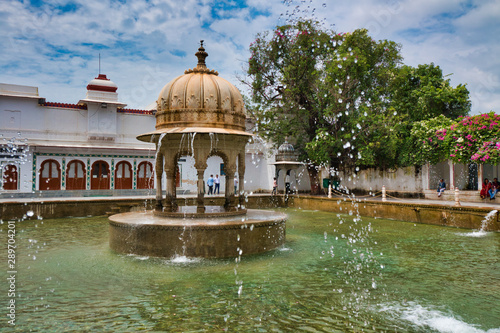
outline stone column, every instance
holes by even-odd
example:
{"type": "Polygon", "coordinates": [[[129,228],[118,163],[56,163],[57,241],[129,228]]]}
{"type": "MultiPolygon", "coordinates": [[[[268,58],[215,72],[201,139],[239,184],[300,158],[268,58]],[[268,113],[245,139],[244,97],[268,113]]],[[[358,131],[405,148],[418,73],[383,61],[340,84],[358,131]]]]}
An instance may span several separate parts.
{"type": "Polygon", "coordinates": [[[448,160],[449,167],[450,181],[450,190],[454,190],[455,186],[455,168],[454,164],[452,160],[448,160]]]}
{"type": "Polygon", "coordinates": [[[480,190],[482,189],[482,185],[484,176],[484,171],[483,164],[478,164],[478,190],[480,190]]]}
{"type": "Polygon", "coordinates": [[[244,194],[244,186],[245,180],[244,176],[245,172],[245,153],[241,153],[240,155],[239,153],[238,164],[239,185],[239,187],[237,197],[238,197],[240,206],[243,206],[245,197],[244,194]]]}
{"type": "Polygon", "coordinates": [[[169,168],[165,170],[166,176],[166,196],[164,206],[166,210],[171,211],[175,211],[177,207],[176,203],[175,182],[175,168],[169,168]]]}
{"type": "Polygon", "coordinates": [[[430,169],[429,163],[427,163],[423,165],[421,170],[422,174],[422,188],[423,190],[427,190],[430,189],[429,182],[429,167],[430,169]]]}
{"type": "Polygon", "coordinates": [[[156,157],[156,168],[155,166],[157,184],[156,185],[156,210],[160,210],[161,211],[163,206],[162,202],[163,198],[162,193],[162,187],[163,165],[163,154],[158,152],[157,156],[156,157]]]}
{"type": "Polygon", "coordinates": [[[197,185],[198,190],[197,199],[197,213],[204,213],[205,211],[204,198],[204,178],[203,180],[205,168],[202,169],[197,169],[197,174],[198,178],[197,185]]]}
{"type": "Polygon", "coordinates": [[[224,208],[229,211],[231,210],[235,210],[235,201],[234,180],[235,169],[236,168],[232,167],[225,166],[226,179],[226,183],[225,200],[224,208]]]}

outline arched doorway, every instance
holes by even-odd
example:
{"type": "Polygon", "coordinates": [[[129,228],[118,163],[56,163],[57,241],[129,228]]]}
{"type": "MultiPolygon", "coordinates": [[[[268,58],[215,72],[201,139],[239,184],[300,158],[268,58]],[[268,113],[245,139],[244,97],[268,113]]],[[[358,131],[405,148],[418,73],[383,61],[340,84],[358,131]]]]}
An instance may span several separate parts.
{"type": "Polygon", "coordinates": [[[125,161],[122,161],[117,164],[115,174],[115,189],[132,189],[132,169],[131,164],[125,161]]]}
{"type": "Polygon", "coordinates": [[[60,166],[58,161],[52,160],[47,160],[42,163],[40,169],[39,190],[60,190],[61,186],[61,171],[60,166]]]}
{"type": "Polygon", "coordinates": [[[91,171],[91,190],[110,189],[109,170],[109,166],[107,162],[103,161],[97,161],[93,163],[91,171]]]}
{"type": "Polygon", "coordinates": [[[69,162],[67,168],[66,190],[86,190],[86,184],[85,165],[82,161],[76,160],[72,160],[74,161],[69,162]]]}
{"type": "Polygon", "coordinates": [[[17,166],[15,165],[9,164],[4,167],[3,172],[3,183],[2,181],[3,186],[2,189],[5,190],[17,190],[18,188],[18,175],[17,166]]]}
{"type": "Polygon", "coordinates": [[[153,168],[152,163],[144,161],[138,165],[137,182],[137,189],[151,189],[154,187],[153,168]]]}

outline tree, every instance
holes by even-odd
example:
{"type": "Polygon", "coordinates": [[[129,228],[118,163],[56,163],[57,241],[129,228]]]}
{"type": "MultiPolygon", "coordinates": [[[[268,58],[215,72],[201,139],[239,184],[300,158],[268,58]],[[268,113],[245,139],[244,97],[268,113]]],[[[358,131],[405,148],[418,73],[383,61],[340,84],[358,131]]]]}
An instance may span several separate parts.
{"type": "Polygon", "coordinates": [[[460,84],[454,89],[450,84],[450,80],[445,78],[440,67],[432,64],[419,65],[415,68],[410,66],[403,66],[399,69],[396,77],[392,82],[391,106],[400,113],[408,115],[408,120],[412,122],[430,119],[438,116],[443,115],[451,119],[455,119],[461,116],[466,116],[470,111],[471,104],[469,98],[469,93],[465,85],[460,84]]]}
{"type": "Polygon", "coordinates": [[[439,144],[435,141],[420,147],[425,154],[415,154],[417,143],[414,139],[413,130],[416,125],[416,131],[428,130],[434,126],[444,126],[445,122],[442,116],[452,120],[469,113],[470,107],[469,93],[465,85],[460,84],[454,88],[450,85],[450,81],[443,75],[440,67],[432,64],[420,65],[416,68],[404,65],[399,69],[391,87],[391,106],[400,116],[400,121],[398,125],[398,135],[400,139],[397,160],[393,162],[397,166],[418,165],[426,158],[434,160],[444,152],[436,146],[439,144]],[[437,148],[433,151],[427,150],[432,146],[437,148]],[[436,117],[441,118],[425,122],[436,117]],[[425,121],[419,124],[414,122],[425,121]]]}
{"type": "Polygon", "coordinates": [[[373,41],[365,29],[356,30],[351,33],[337,34],[333,31],[322,30],[315,22],[307,21],[279,27],[271,34],[267,32],[259,34],[250,46],[251,56],[249,60],[246,83],[252,87],[252,100],[263,107],[257,115],[258,133],[279,145],[287,136],[293,142],[303,161],[308,161],[311,184],[317,185],[317,166],[328,165],[340,170],[349,170],[359,163],[363,165],[375,165],[377,153],[367,148],[375,137],[380,141],[391,133],[389,123],[394,122],[394,114],[386,111],[389,104],[389,87],[401,60],[398,44],[390,41],[373,41]]]}

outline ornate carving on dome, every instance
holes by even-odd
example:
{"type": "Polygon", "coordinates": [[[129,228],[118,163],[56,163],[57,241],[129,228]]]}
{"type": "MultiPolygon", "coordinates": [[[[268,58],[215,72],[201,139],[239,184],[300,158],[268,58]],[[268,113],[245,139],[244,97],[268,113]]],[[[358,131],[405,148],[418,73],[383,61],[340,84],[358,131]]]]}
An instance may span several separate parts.
{"type": "Polygon", "coordinates": [[[192,69],[185,70],[184,74],[195,73],[210,74],[218,76],[219,74],[217,71],[208,69],[209,68],[200,68],[196,67],[192,69]]]}
{"type": "Polygon", "coordinates": [[[230,110],[231,108],[231,101],[229,96],[227,96],[221,103],[221,109],[224,110],[230,110]]]}
{"type": "Polygon", "coordinates": [[[244,110],[244,105],[242,100],[240,99],[238,99],[235,103],[235,108],[234,108],[236,112],[243,112],[244,110]]]}
{"type": "Polygon", "coordinates": [[[190,94],[192,95],[187,99],[186,104],[187,108],[201,108],[200,101],[194,94],[190,94]]]}
{"type": "Polygon", "coordinates": [[[205,100],[205,108],[210,109],[217,109],[217,99],[213,96],[215,95],[211,94],[205,100]]]}
{"type": "Polygon", "coordinates": [[[180,108],[183,108],[183,102],[181,98],[179,96],[175,95],[172,97],[171,106],[174,109],[180,108]]]}
{"type": "Polygon", "coordinates": [[[217,122],[217,114],[213,112],[207,112],[209,113],[205,113],[206,118],[208,123],[213,123],[217,122]]]}

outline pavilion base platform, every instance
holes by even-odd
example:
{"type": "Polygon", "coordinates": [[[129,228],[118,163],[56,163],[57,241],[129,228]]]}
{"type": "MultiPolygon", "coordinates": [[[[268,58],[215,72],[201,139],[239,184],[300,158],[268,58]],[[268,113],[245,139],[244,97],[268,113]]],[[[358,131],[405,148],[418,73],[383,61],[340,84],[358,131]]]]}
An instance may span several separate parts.
{"type": "Polygon", "coordinates": [[[286,230],[285,226],[286,214],[270,211],[249,209],[244,215],[216,217],[184,218],[158,216],[153,211],[121,213],[110,217],[110,248],[118,253],[170,258],[178,256],[210,258],[224,258],[261,253],[275,249],[284,243],[286,230]]]}

